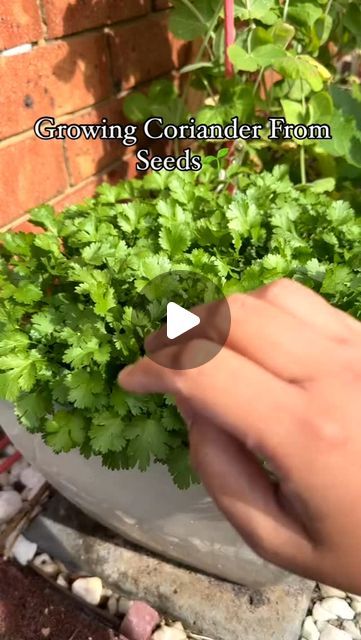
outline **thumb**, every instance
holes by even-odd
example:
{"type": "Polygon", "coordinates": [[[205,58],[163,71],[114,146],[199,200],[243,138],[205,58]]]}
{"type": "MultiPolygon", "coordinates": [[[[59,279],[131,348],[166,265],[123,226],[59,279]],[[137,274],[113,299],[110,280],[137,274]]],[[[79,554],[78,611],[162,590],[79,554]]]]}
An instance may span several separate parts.
{"type": "MultiPolygon", "coordinates": [[[[299,567],[304,571],[305,564],[311,561],[312,545],[301,525],[286,512],[278,499],[278,487],[270,478],[252,453],[239,441],[215,425],[210,423],[200,416],[194,415],[190,430],[190,441],[192,462],[208,492],[223,513],[244,539],[261,557],[275,564],[294,571],[299,567]]],[[[182,414],[186,412],[182,406],[182,414]]]]}

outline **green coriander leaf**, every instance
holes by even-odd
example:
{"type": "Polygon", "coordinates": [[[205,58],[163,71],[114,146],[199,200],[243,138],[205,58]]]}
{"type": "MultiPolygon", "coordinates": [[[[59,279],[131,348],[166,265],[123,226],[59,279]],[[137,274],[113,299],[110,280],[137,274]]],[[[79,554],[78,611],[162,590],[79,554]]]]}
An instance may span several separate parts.
{"type": "Polygon", "coordinates": [[[104,412],[94,415],[90,431],[91,446],[95,452],[104,454],[110,451],[120,452],[126,444],[126,440],[124,432],[124,426],[119,415],[105,410],[104,412]]]}
{"type": "Polygon", "coordinates": [[[167,459],[167,466],[176,486],[180,489],[184,490],[189,488],[193,484],[199,482],[196,474],[191,467],[190,461],[189,450],[185,447],[181,447],[171,452],[167,459]]]}
{"type": "Polygon", "coordinates": [[[78,447],[83,443],[85,436],[85,419],[79,411],[74,410],[70,411],[60,410],[54,414],[53,418],[47,421],[45,427],[45,439],[48,445],[52,447],[56,453],[67,452],[76,447],[78,447]]]}

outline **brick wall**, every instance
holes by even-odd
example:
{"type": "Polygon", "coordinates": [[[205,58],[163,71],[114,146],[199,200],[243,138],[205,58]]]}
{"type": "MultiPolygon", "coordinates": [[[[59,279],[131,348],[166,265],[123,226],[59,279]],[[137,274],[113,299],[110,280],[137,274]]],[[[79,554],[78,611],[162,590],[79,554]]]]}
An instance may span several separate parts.
{"type": "Polygon", "coordinates": [[[17,225],[25,220],[27,209],[46,201],[52,202],[59,208],[93,194],[95,187],[104,179],[113,180],[133,175],[135,170],[134,151],[129,152],[121,144],[98,140],[58,141],[44,141],[37,139],[33,131],[34,122],[41,116],[53,116],[59,122],[93,123],[106,116],[110,122],[125,122],[121,104],[124,96],[136,86],[144,86],[156,77],[172,73],[186,62],[190,47],[176,40],[166,29],[170,6],[167,0],[0,0],[0,228],[17,225]],[[26,52],[19,53],[8,50],[23,44],[31,45],[26,52]]]}

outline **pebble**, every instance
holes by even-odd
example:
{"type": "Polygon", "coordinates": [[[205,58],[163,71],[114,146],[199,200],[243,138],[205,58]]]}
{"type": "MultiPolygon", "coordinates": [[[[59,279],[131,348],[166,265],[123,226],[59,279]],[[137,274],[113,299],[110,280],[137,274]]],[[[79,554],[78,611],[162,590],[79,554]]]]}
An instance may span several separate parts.
{"type": "Polygon", "coordinates": [[[24,486],[30,489],[38,489],[45,483],[45,479],[39,471],[30,466],[21,471],[20,476],[20,480],[24,486]]]}
{"type": "Polygon", "coordinates": [[[355,613],[361,613],[361,601],[359,600],[352,599],[351,604],[351,606],[355,613]]]}
{"type": "Polygon", "coordinates": [[[321,640],[351,640],[352,638],[348,633],[329,624],[325,627],[325,629],[321,632],[320,639],[321,640]]]}
{"type": "Polygon", "coordinates": [[[317,601],[319,602],[316,602],[312,610],[312,616],[316,623],[330,620],[335,618],[334,614],[327,610],[323,607],[321,602],[317,601]]]}
{"type": "Polygon", "coordinates": [[[354,622],[348,620],[343,622],[343,628],[346,632],[350,634],[353,640],[361,640],[361,633],[354,622]]]}
{"type": "Polygon", "coordinates": [[[52,562],[52,560],[49,555],[45,553],[41,553],[34,558],[34,560],[33,564],[36,566],[40,566],[43,564],[52,562]]]}
{"type": "Polygon", "coordinates": [[[118,603],[117,598],[115,595],[111,595],[107,603],[107,609],[110,614],[114,616],[118,613],[118,603]]]}
{"type": "Polygon", "coordinates": [[[26,566],[30,562],[33,560],[37,551],[37,544],[30,541],[20,534],[16,540],[11,550],[11,554],[22,566],[26,566]]]}
{"type": "Polygon", "coordinates": [[[22,501],[20,495],[16,491],[11,490],[0,492],[0,523],[4,523],[8,522],[21,510],[22,506],[22,501]]]}
{"type": "Polygon", "coordinates": [[[317,627],[314,620],[313,620],[312,616],[307,616],[303,624],[302,633],[302,637],[306,640],[319,640],[320,634],[320,632],[317,627]]]}
{"type": "Polygon", "coordinates": [[[127,614],[130,608],[134,601],[130,601],[124,597],[120,596],[118,600],[118,613],[124,616],[127,614]]]}
{"type": "Polygon", "coordinates": [[[336,597],[331,597],[324,599],[321,603],[322,608],[331,613],[334,619],[338,617],[347,620],[351,620],[355,617],[355,613],[348,603],[343,599],[336,597]]]}
{"type": "Polygon", "coordinates": [[[315,622],[318,629],[320,632],[324,630],[328,623],[328,621],[324,620],[319,620],[315,622]]]}
{"type": "Polygon", "coordinates": [[[323,598],[332,597],[346,598],[346,594],[345,592],[333,587],[321,584],[319,586],[323,598]]]}
{"type": "Polygon", "coordinates": [[[163,626],[157,630],[152,636],[152,640],[187,640],[187,636],[184,630],[182,630],[174,626],[171,627],[167,626],[163,626]]]}
{"type": "Polygon", "coordinates": [[[12,484],[20,479],[20,476],[23,470],[27,469],[29,465],[23,458],[13,464],[11,468],[9,473],[10,479],[10,483],[12,484]]]}
{"type": "Polygon", "coordinates": [[[88,603],[92,605],[97,606],[101,600],[103,587],[101,579],[97,577],[88,577],[86,578],[79,578],[73,582],[71,589],[73,593],[81,598],[88,603]]]}
{"type": "Polygon", "coordinates": [[[39,555],[34,559],[33,564],[41,569],[41,571],[50,577],[55,577],[60,571],[58,565],[52,560],[48,554],[44,553],[39,555]]]}
{"type": "Polygon", "coordinates": [[[153,632],[160,622],[160,617],[157,611],[144,602],[138,601],[134,601],[131,606],[122,623],[120,629],[121,634],[125,635],[130,640],[150,640],[153,632]]]}
{"type": "Polygon", "coordinates": [[[69,589],[69,584],[65,576],[62,573],[57,576],[56,583],[60,586],[67,589],[68,587],[69,589]]]}
{"type": "Polygon", "coordinates": [[[347,595],[353,600],[361,602],[361,597],[360,595],[348,593],[347,595]]]}

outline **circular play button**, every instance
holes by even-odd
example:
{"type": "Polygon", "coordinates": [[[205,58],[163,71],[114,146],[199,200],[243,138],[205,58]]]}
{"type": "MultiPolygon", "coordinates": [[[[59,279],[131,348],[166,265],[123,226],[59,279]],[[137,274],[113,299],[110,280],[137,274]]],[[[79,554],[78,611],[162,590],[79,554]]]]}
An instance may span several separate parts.
{"type": "Polygon", "coordinates": [[[185,270],[174,270],[155,277],[141,289],[134,304],[132,321],[139,334],[146,338],[144,343],[146,355],[158,364],[173,369],[182,370],[195,368],[205,364],[215,357],[226,343],[230,331],[231,315],[228,303],[220,287],[207,277],[196,272],[185,270]]]}

